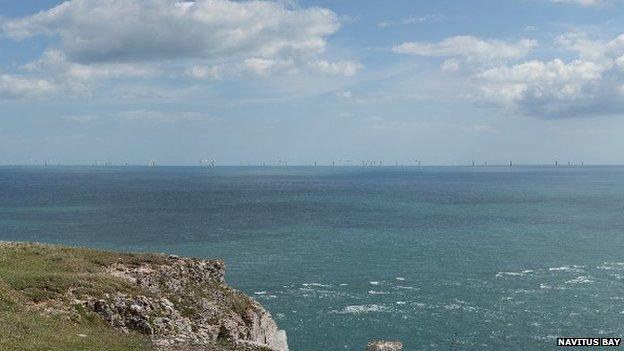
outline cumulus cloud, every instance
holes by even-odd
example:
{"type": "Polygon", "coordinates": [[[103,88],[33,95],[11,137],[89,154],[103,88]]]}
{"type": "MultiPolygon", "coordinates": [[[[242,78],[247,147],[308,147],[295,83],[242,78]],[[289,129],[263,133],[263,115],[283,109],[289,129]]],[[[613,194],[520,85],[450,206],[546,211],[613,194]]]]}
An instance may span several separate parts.
{"type": "Polygon", "coordinates": [[[269,76],[275,72],[288,70],[294,68],[294,62],[291,60],[275,60],[259,58],[254,57],[243,60],[242,71],[247,72],[252,75],[261,77],[265,77],[269,76]]]}
{"type": "Polygon", "coordinates": [[[72,0],[34,15],[5,21],[2,26],[3,33],[16,40],[39,35],[56,35],[60,37],[61,47],[71,61],[80,63],[103,62],[148,61],[185,58],[218,58],[240,56],[259,56],[265,58],[284,56],[317,54],[325,51],[326,37],[339,29],[338,15],[329,10],[321,8],[288,9],[283,4],[267,1],[196,0],[192,1],[150,0],[72,0]]]}
{"type": "Polygon", "coordinates": [[[105,80],[134,79],[146,79],[156,77],[188,77],[193,79],[214,80],[230,78],[267,78],[275,75],[312,72],[341,77],[354,75],[361,67],[360,63],[349,61],[327,62],[322,57],[326,49],[328,37],[340,28],[340,18],[332,11],[317,7],[303,8],[284,1],[180,0],[69,0],[51,9],[29,16],[0,20],[0,34],[18,41],[37,36],[49,36],[54,46],[45,50],[41,58],[20,67],[31,76],[38,75],[46,79],[25,81],[19,80],[20,85],[39,83],[39,88],[28,94],[9,93],[6,87],[2,96],[44,96],[35,92],[53,87],[70,96],[92,96],[105,80]]]}
{"type": "Polygon", "coordinates": [[[510,112],[542,118],[565,118],[624,114],[624,35],[608,41],[591,39],[582,33],[565,33],[554,38],[554,51],[566,54],[548,59],[524,59],[537,45],[536,41],[524,39],[516,42],[481,39],[469,36],[459,36],[432,43],[421,42],[405,43],[394,48],[397,53],[443,58],[439,68],[453,84],[459,84],[457,95],[470,99],[482,106],[498,107],[510,112]]]}
{"type": "Polygon", "coordinates": [[[524,57],[533,49],[538,46],[536,40],[524,39],[514,42],[510,42],[494,39],[483,39],[472,36],[454,36],[438,42],[406,42],[394,47],[393,51],[397,53],[428,57],[461,58],[473,62],[483,62],[507,59],[516,59],[524,57]]]}
{"type": "Polygon", "coordinates": [[[352,61],[346,61],[330,62],[323,60],[319,60],[311,63],[310,66],[314,69],[318,71],[329,75],[336,76],[340,76],[349,77],[354,75],[365,66],[358,62],[352,61]]]}
{"type": "Polygon", "coordinates": [[[160,69],[156,65],[128,63],[99,63],[86,65],[69,61],[64,53],[59,50],[49,50],[44,53],[42,58],[33,62],[27,64],[22,67],[27,70],[44,72],[47,74],[52,74],[61,75],[69,79],[82,80],[117,78],[123,77],[127,78],[132,77],[140,77],[145,78],[154,76],[160,73],[160,69]]]}
{"type": "Polygon", "coordinates": [[[624,113],[624,35],[608,42],[592,41],[577,35],[565,35],[556,40],[562,48],[576,53],[578,57],[567,62],[561,59],[555,59],[547,61],[533,60],[514,65],[493,67],[474,75],[480,96],[484,101],[497,104],[526,114],[547,118],[559,118],[624,113]]]}
{"type": "Polygon", "coordinates": [[[44,79],[15,75],[2,74],[0,77],[0,98],[9,99],[39,99],[51,97],[53,95],[58,92],[59,88],[54,82],[44,79]]]}

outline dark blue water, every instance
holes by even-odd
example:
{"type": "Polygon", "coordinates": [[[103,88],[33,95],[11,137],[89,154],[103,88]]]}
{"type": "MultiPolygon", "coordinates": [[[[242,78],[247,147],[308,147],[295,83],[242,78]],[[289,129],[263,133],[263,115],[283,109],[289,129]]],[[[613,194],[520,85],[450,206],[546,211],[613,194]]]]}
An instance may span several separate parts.
{"type": "Polygon", "coordinates": [[[555,348],[555,336],[622,336],[624,331],[624,167],[553,168],[549,167],[514,167],[466,168],[458,167],[388,168],[219,168],[177,167],[139,168],[4,168],[0,168],[0,240],[38,241],[124,250],[159,251],[227,260],[229,283],[252,295],[271,310],[288,334],[292,350],[361,350],[369,339],[396,338],[403,340],[408,350],[543,350],[555,348]]]}

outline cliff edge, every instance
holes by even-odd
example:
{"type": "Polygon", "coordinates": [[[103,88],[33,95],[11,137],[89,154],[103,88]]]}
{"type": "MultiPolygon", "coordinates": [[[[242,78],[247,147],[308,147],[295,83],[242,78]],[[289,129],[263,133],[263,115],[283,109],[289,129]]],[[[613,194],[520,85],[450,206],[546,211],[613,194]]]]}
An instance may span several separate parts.
{"type": "Polygon", "coordinates": [[[173,255],[120,253],[28,243],[0,243],[0,349],[23,350],[81,350],[86,346],[90,350],[156,350],[179,351],[254,350],[288,351],[286,333],[278,328],[270,313],[254,300],[225,284],[225,265],[223,261],[182,258],[173,255]]]}

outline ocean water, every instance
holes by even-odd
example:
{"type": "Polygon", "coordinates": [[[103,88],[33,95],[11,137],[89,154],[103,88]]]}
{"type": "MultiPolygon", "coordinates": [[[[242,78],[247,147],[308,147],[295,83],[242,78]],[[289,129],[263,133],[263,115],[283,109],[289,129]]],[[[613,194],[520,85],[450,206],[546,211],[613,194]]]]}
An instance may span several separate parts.
{"type": "Polygon", "coordinates": [[[624,330],[624,167],[489,167],[353,168],[341,167],[290,167],[286,168],[222,167],[25,168],[5,167],[0,168],[0,240],[40,241],[121,250],[158,251],[209,258],[224,258],[228,266],[227,281],[265,304],[288,334],[291,350],[362,350],[368,340],[382,338],[401,339],[409,350],[554,350],[557,336],[590,337],[622,337],[624,330]]]}

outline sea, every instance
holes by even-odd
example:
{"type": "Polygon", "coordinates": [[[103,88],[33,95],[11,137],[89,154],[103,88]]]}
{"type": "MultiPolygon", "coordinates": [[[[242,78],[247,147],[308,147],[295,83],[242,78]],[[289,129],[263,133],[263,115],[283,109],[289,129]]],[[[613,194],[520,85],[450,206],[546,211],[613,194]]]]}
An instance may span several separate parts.
{"type": "Polygon", "coordinates": [[[204,258],[219,258],[227,260],[227,282],[258,300],[270,310],[281,328],[287,331],[291,351],[363,350],[369,339],[399,339],[407,350],[555,350],[557,337],[622,337],[624,333],[624,167],[609,166],[417,167],[0,167],[0,240],[32,241],[115,250],[161,252],[204,258]]]}

